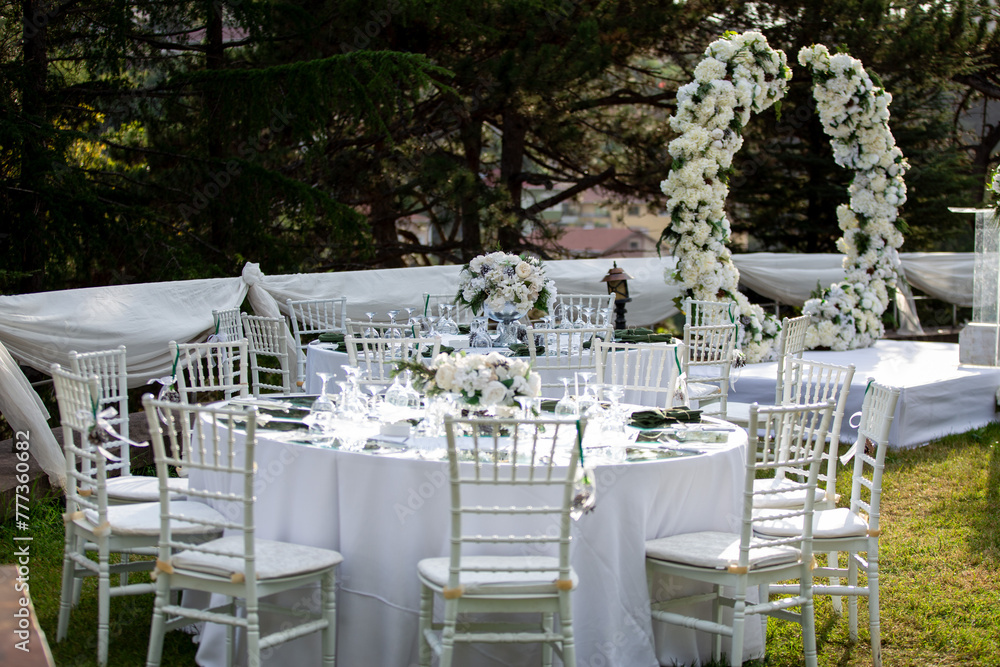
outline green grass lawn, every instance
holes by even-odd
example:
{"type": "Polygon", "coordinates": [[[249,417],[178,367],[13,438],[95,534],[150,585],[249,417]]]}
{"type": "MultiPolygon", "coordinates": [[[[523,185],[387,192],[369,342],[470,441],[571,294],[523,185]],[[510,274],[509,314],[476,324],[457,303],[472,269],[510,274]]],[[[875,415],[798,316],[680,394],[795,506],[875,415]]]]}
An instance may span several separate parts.
{"type": "MultiPolygon", "coordinates": [[[[882,663],[888,667],[941,665],[1000,667],[1000,424],[993,424],[913,450],[890,452],[887,460],[882,507],[881,564],[882,663]]],[[[80,605],[73,611],[69,640],[55,644],[63,544],[62,509],[57,501],[32,507],[31,523],[32,549],[30,588],[42,626],[48,636],[58,666],[83,666],[96,664],[96,581],[92,578],[85,583],[80,605]]],[[[859,642],[850,643],[846,619],[833,612],[828,598],[817,598],[817,635],[820,666],[863,667],[871,664],[865,600],[859,604],[859,642]]],[[[110,665],[133,667],[144,663],[153,595],[112,598],[110,665]]],[[[770,620],[765,666],[782,667],[802,664],[800,631],[797,625],[770,620]]],[[[193,665],[195,648],[190,636],[176,631],[166,636],[163,665],[193,665]]],[[[0,562],[12,563],[15,528],[13,521],[0,525],[0,562]]],[[[837,486],[843,498],[850,496],[849,471],[842,467],[837,486]]],[[[131,575],[138,581],[148,578],[146,572],[131,575]]]]}

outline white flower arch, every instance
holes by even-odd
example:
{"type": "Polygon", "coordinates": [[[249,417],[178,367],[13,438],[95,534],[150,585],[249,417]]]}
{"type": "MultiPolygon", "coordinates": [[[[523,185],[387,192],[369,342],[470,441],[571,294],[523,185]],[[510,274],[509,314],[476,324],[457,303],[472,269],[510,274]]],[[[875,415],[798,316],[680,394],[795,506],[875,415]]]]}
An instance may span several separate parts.
{"type": "Polygon", "coordinates": [[[851,203],[838,206],[837,218],[844,235],[836,244],[844,255],[845,281],[826,288],[819,297],[806,302],[803,312],[814,317],[806,339],[807,347],[826,347],[841,350],[870,346],[885,333],[881,317],[888,305],[896,282],[899,263],[897,251],[903,241],[897,209],[906,201],[906,188],[903,177],[908,165],[896,144],[888,124],[891,96],[877,80],[873,82],[859,61],[845,54],[830,55],[825,46],[815,45],[799,51],[798,61],[812,70],[814,83],[813,91],[822,125],[830,137],[836,164],[854,171],[855,175],[849,189],[851,203]]]}
{"type": "MultiPolygon", "coordinates": [[[[767,359],[780,328],[777,320],[738,291],[739,275],[726,244],[730,237],[730,225],[724,209],[733,157],[743,143],[741,132],[753,112],[760,112],[782,99],[791,74],[783,51],[771,49],[762,33],[752,31],[741,34],[730,33],[709,45],[692,82],[679,89],[677,110],[669,123],[679,135],[667,147],[673,158],[670,172],[660,187],[668,197],[667,212],[671,221],[660,240],[677,256],[677,269],[666,278],[679,281],[685,289],[681,296],[704,300],[735,299],[740,309],[740,343],[748,363],[767,359]]],[[[895,285],[894,261],[902,238],[895,226],[896,207],[906,200],[902,176],[906,166],[887,126],[889,93],[873,85],[858,61],[846,56],[830,57],[824,46],[802,49],[799,60],[812,67],[821,121],[831,138],[837,163],[857,171],[850,190],[851,204],[838,207],[838,218],[845,235],[837,245],[846,255],[847,281],[827,288],[821,298],[808,301],[804,310],[815,317],[809,341],[813,347],[822,345],[842,349],[872,344],[882,333],[880,317],[888,302],[888,288],[895,285]]]]}

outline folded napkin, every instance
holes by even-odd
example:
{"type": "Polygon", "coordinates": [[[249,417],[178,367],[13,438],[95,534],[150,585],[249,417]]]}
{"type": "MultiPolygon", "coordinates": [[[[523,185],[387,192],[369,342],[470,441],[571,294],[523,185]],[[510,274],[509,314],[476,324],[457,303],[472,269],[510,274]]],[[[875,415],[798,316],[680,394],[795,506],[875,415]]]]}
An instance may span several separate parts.
{"type": "MultiPolygon", "coordinates": [[[[450,346],[445,345],[441,345],[439,349],[439,353],[443,353],[448,354],[454,352],[455,348],[450,346]]],[[[427,348],[422,351],[422,356],[429,358],[431,357],[433,352],[433,348],[427,348]]]]}
{"type": "Polygon", "coordinates": [[[655,428],[675,423],[700,422],[701,411],[691,409],[685,406],[666,409],[651,409],[634,412],[630,419],[630,425],[640,428],[655,428]]]}
{"type": "MultiPolygon", "coordinates": [[[[528,345],[523,343],[515,343],[508,346],[511,352],[511,356],[523,357],[530,356],[530,350],[528,345]]],[[[536,354],[544,354],[545,350],[544,346],[536,346],[536,354]]]]}
{"type": "Polygon", "coordinates": [[[329,343],[334,343],[339,344],[344,342],[345,338],[345,334],[341,332],[327,332],[319,334],[318,339],[320,342],[329,343]]]}
{"type": "Polygon", "coordinates": [[[540,410],[543,412],[554,412],[558,399],[542,399],[540,402],[540,410]]]}
{"type": "Polygon", "coordinates": [[[658,334],[654,333],[646,334],[629,334],[623,333],[620,335],[616,335],[616,341],[626,343],[670,343],[674,337],[672,334],[664,333],[658,334]]]}
{"type": "Polygon", "coordinates": [[[466,335],[471,334],[471,325],[467,324],[459,324],[458,326],[459,334],[466,335]]]}

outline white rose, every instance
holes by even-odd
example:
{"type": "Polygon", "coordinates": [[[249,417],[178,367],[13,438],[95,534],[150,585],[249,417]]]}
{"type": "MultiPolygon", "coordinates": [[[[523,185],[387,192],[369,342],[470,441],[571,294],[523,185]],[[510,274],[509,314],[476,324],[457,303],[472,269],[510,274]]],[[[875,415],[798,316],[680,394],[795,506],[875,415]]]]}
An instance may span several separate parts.
{"type": "Polygon", "coordinates": [[[535,397],[540,395],[541,385],[541,376],[536,372],[531,371],[527,378],[527,386],[523,393],[528,396],[535,397]]]}
{"type": "Polygon", "coordinates": [[[454,385],[455,367],[449,364],[439,368],[435,376],[435,382],[443,391],[451,391],[454,385]]]}
{"type": "Polygon", "coordinates": [[[489,405],[496,405],[503,402],[507,393],[507,389],[504,385],[497,381],[490,381],[482,390],[482,403],[489,405]]]}
{"type": "Polygon", "coordinates": [[[533,270],[530,264],[526,262],[522,261],[516,265],[515,271],[516,275],[523,280],[527,278],[532,274],[533,270]]]}

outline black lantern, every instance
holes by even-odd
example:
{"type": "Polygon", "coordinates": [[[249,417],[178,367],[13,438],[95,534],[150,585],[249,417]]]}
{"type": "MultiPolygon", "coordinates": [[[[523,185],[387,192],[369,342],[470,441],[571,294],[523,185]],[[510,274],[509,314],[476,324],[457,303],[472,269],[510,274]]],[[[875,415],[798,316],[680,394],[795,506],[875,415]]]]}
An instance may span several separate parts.
{"type": "Polygon", "coordinates": [[[608,293],[615,295],[615,307],[616,313],[615,328],[620,330],[626,329],[625,312],[625,304],[632,300],[629,295],[628,280],[633,278],[624,271],[624,269],[617,267],[617,263],[613,261],[613,267],[601,281],[607,283],[608,293]]]}

